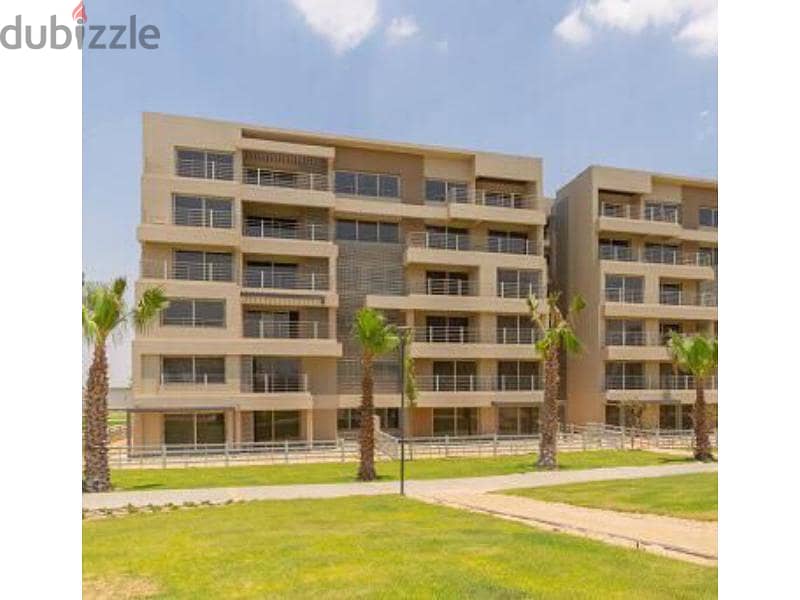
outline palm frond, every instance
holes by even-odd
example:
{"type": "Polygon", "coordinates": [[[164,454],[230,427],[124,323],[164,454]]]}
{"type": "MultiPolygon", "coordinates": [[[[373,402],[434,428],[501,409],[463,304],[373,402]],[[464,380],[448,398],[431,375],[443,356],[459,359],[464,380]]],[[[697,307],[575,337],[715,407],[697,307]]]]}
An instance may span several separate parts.
{"type": "Polygon", "coordinates": [[[159,287],[153,287],[145,290],[132,313],[132,318],[135,328],[140,331],[145,329],[162,311],[168,307],[169,302],[163,289],[159,287]]]}

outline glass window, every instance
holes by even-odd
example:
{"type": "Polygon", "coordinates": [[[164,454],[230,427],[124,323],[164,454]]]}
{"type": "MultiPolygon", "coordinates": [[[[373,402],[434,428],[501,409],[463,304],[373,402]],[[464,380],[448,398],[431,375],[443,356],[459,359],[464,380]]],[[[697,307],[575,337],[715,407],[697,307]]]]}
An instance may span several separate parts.
{"type": "Polygon", "coordinates": [[[399,177],[388,175],[380,175],[380,196],[385,197],[398,198],[400,194],[399,185],[399,177]]]}
{"type": "Polygon", "coordinates": [[[274,416],[274,439],[278,441],[298,439],[300,436],[300,411],[275,411],[274,416]]]}
{"type": "Polygon", "coordinates": [[[357,240],[357,228],[356,221],[350,220],[337,220],[336,227],[336,236],[338,240],[357,240]]]}
{"type": "Polygon", "coordinates": [[[162,381],[167,384],[172,383],[190,383],[194,381],[193,368],[193,361],[192,357],[163,357],[162,362],[162,381]]]}
{"type": "Polygon", "coordinates": [[[177,150],[177,175],[185,177],[190,177],[205,178],[205,153],[201,151],[189,150],[177,150]]]}
{"type": "Polygon", "coordinates": [[[194,325],[201,327],[225,327],[225,300],[194,300],[194,325]]]}
{"type": "Polygon", "coordinates": [[[164,443],[168,445],[193,445],[195,442],[195,430],[194,415],[190,414],[164,414],[164,443]]]}
{"type": "Polygon", "coordinates": [[[358,241],[374,242],[378,241],[378,222],[372,222],[358,221],[358,241]]]}
{"type": "Polygon", "coordinates": [[[427,201],[438,202],[444,202],[447,197],[447,187],[445,181],[428,179],[425,183],[425,197],[427,201]]]}
{"type": "Polygon", "coordinates": [[[206,153],[206,178],[212,179],[233,180],[233,155],[222,153],[206,153]]]}
{"type": "Polygon", "coordinates": [[[171,299],[168,306],[162,313],[162,325],[188,326],[193,325],[193,302],[190,300],[171,299]]]}
{"type": "Polygon", "coordinates": [[[196,435],[198,444],[225,444],[225,419],[223,413],[201,413],[196,415],[196,435]]]}
{"type": "Polygon", "coordinates": [[[399,225],[395,223],[380,222],[380,241],[386,243],[399,243],[399,225]]]}
{"type": "Polygon", "coordinates": [[[335,174],[335,192],[339,194],[347,194],[352,195],[356,194],[356,174],[351,172],[337,171],[335,174]]]}
{"type": "Polygon", "coordinates": [[[715,207],[701,207],[699,210],[699,224],[702,226],[717,228],[718,226],[718,209],[715,207]]]}
{"type": "Polygon", "coordinates": [[[203,224],[203,203],[202,198],[193,196],[175,196],[174,201],[173,222],[175,225],[188,226],[197,226],[203,224]]]}
{"type": "Polygon", "coordinates": [[[224,357],[197,357],[194,359],[195,365],[195,374],[194,379],[196,383],[225,383],[225,362],[224,357]]]}
{"type": "Polygon", "coordinates": [[[233,155],[229,153],[208,152],[199,150],[189,150],[179,149],[177,153],[177,174],[180,176],[211,179],[233,180],[233,155]]]}
{"type": "Polygon", "coordinates": [[[374,197],[378,196],[378,175],[361,173],[357,177],[357,195],[370,196],[374,197]]]}

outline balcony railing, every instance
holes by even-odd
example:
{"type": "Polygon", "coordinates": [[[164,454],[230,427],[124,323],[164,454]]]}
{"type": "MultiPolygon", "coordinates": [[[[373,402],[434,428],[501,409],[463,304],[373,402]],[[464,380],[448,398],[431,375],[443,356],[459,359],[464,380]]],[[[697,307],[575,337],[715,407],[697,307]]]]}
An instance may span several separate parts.
{"type": "Polygon", "coordinates": [[[205,227],[211,228],[228,229],[232,228],[234,223],[233,214],[232,209],[222,210],[208,208],[204,209],[198,208],[194,209],[180,208],[175,208],[173,215],[173,224],[180,226],[205,227]]]}
{"type": "Polygon", "coordinates": [[[140,272],[142,278],[173,280],[183,280],[229,282],[234,282],[234,269],[232,264],[176,262],[166,261],[146,261],[141,261],[140,272]]]}
{"type": "Polygon", "coordinates": [[[327,273],[284,273],[250,269],[246,267],[242,285],[247,288],[265,288],[299,290],[324,291],[328,290],[329,286],[329,279],[327,273]]]}
{"type": "Polygon", "coordinates": [[[308,392],[308,375],[304,373],[280,374],[254,373],[245,377],[242,381],[242,392],[247,393],[261,393],[268,394],[287,393],[308,392]]]}
{"type": "Polygon", "coordinates": [[[542,389],[540,378],[536,375],[516,376],[504,375],[488,376],[466,375],[434,375],[432,376],[424,376],[416,378],[418,389],[425,392],[468,392],[491,391],[501,392],[508,391],[530,391],[542,389]]]}
{"type": "Polygon", "coordinates": [[[644,295],[643,290],[637,289],[607,288],[605,290],[605,300],[608,302],[629,303],[638,304],[643,303],[644,295]]]}
{"type": "Polygon", "coordinates": [[[172,386],[205,387],[211,385],[221,385],[226,383],[225,372],[200,373],[188,371],[189,372],[174,372],[162,371],[160,377],[160,382],[162,386],[172,386]]]}
{"type": "Polygon", "coordinates": [[[668,337],[659,333],[647,332],[615,332],[607,331],[605,335],[605,342],[606,346],[661,346],[665,345],[668,337]]]}
{"type": "Polygon", "coordinates": [[[276,187],[320,191],[327,191],[331,189],[329,174],[306,172],[293,172],[255,167],[244,166],[242,170],[242,182],[249,185],[276,187]]]}
{"type": "Polygon", "coordinates": [[[535,240],[526,239],[502,238],[490,238],[476,239],[464,234],[459,234],[428,232],[412,232],[407,237],[407,243],[409,247],[463,251],[531,255],[539,254],[535,240]]]}
{"type": "Polygon", "coordinates": [[[448,190],[446,196],[439,198],[426,198],[426,204],[471,204],[490,207],[533,210],[539,208],[539,198],[534,194],[527,194],[503,192],[496,192],[485,190],[463,189],[458,188],[448,190]]]}
{"type": "Polygon", "coordinates": [[[599,216],[606,217],[639,220],[645,220],[681,224],[681,219],[680,210],[671,208],[657,207],[649,206],[641,207],[635,204],[625,204],[621,205],[609,204],[601,204],[599,216]]]}
{"type": "Polygon", "coordinates": [[[274,322],[246,317],[244,321],[244,337],[250,338],[273,339],[328,339],[327,322],[311,321],[274,322]]]}
{"type": "Polygon", "coordinates": [[[714,292],[703,292],[699,293],[691,292],[687,292],[676,290],[660,290],[659,297],[660,304],[669,305],[717,307],[717,294],[714,292]]]}
{"type": "Polygon", "coordinates": [[[468,280],[454,279],[428,278],[424,281],[409,285],[409,293],[413,294],[436,295],[465,296],[475,296],[478,292],[477,282],[468,280]]]}
{"type": "Polygon", "coordinates": [[[541,297],[543,292],[539,284],[534,282],[524,283],[526,282],[505,282],[501,281],[497,283],[497,296],[504,298],[527,298],[530,296],[541,297]]]}
{"type": "Polygon", "coordinates": [[[504,328],[488,329],[484,331],[469,327],[418,327],[414,328],[414,341],[424,343],[444,343],[457,344],[482,343],[516,345],[532,344],[540,337],[540,333],[532,328],[504,328]]]}
{"type": "Polygon", "coordinates": [[[695,252],[670,251],[646,249],[641,251],[636,251],[630,248],[600,245],[599,250],[599,259],[604,260],[609,260],[625,262],[641,262],[653,264],[663,264],[705,266],[713,266],[713,260],[711,256],[705,253],[695,252]]]}
{"type": "Polygon", "coordinates": [[[480,341],[480,333],[478,329],[467,327],[441,326],[431,326],[427,327],[418,327],[414,328],[414,339],[416,342],[431,343],[453,343],[457,344],[476,343],[480,341]]]}
{"type": "Polygon", "coordinates": [[[243,235],[249,237],[273,238],[288,239],[296,239],[314,241],[328,241],[331,239],[330,228],[327,224],[317,224],[313,223],[305,224],[279,225],[271,224],[268,220],[252,217],[246,217],[244,221],[243,231],[243,235]]]}
{"type": "MultiPolygon", "coordinates": [[[[695,378],[690,375],[663,375],[655,377],[632,375],[617,376],[609,375],[605,377],[605,390],[691,390],[695,389],[695,378]]],[[[717,376],[712,376],[705,379],[704,389],[717,389],[717,376]]]]}

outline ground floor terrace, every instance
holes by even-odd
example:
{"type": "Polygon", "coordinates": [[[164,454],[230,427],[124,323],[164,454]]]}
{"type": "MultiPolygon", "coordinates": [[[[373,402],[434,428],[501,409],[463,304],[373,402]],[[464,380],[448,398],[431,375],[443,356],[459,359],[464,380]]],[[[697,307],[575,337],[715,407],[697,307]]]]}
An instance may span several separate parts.
{"type": "MultiPolygon", "coordinates": [[[[605,424],[610,425],[648,429],[667,430],[689,430],[693,428],[694,401],[677,402],[672,400],[664,402],[608,402],[605,406],[605,424]]],[[[707,402],[706,408],[708,422],[710,429],[717,429],[718,423],[718,406],[716,401],[707,402]]]]}
{"type": "MultiPolygon", "coordinates": [[[[356,438],[361,422],[361,411],[358,407],[284,410],[244,410],[228,407],[177,408],[127,410],[128,430],[127,444],[134,447],[173,446],[236,445],[287,442],[322,442],[356,438]]],[[[477,436],[486,435],[524,436],[538,434],[540,404],[521,403],[513,405],[425,407],[415,406],[406,410],[407,435],[411,437],[477,436]]],[[[398,407],[377,407],[374,411],[380,429],[396,435],[400,429],[401,413],[398,407]]]]}

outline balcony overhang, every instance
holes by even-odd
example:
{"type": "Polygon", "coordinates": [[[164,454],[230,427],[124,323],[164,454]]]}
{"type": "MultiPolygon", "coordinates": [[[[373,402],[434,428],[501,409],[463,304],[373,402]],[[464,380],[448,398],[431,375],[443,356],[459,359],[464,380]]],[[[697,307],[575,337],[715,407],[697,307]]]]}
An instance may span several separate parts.
{"type": "Polygon", "coordinates": [[[679,224],[660,221],[655,221],[640,219],[635,219],[616,217],[600,216],[597,220],[597,228],[598,232],[610,232],[673,238],[679,238],[684,228],[679,224]]]}
{"type": "Polygon", "coordinates": [[[237,142],[236,147],[241,150],[245,150],[278,154],[285,154],[305,156],[320,158],[331,160],[335,157],[335,148],[326,146],[313,145],[271,140],[248,137],[243,137],[237,142]]]}
{"type": "Polygon", "coordinates": [[[148,223],[137,226],[137,240],[142,243],[179,244],[197,246],[210,246],[230,248],[235,248],[239,246],[240,235],[239,230],[232,228],[227,229],[208,227],[197,227],[179,226],[166,223],[161,224],[148,223]]]}
{"type": "Polygon", "coordinates": [[[451,250],[438,248],[416,247],[406,247],[405,256],[405,264],[426,264],[461,267],[494,267],[526,269],[546,269],[546,262],[542,255],[526,254],[501,253],[478,251],[451,250]]]}
{"type": "Polygon", "coordinates": [[[448,204],[448,218],[453,219],[476,222],[486,222],[509,223],[532,226],[538,225],[542,226],[546,224],[547,215],[544,210],[534,209],[524,209],[490,206],[475,204],[455,202],[448,204]]]}
{"type": "Polygon", "coordinates": [[[335,292],[319,290],[301,290],[293,289],[289,290],[277,288],[241,288],[241,301],[243,305],[301,306],[315,306],[338,307],[338,296],[335,292]]]}
{"type": "MultiPolygon", "coordinates": [[[[605,390],[605,400],[608,402],[620,402],[671,403],[691,404],[695,403],[696,393],[694,389],[684,390],[669,390],[665,389],[655,390],[605,390]]],[[[713,403],[717,403],[717,390],[705,390],[705,398],[706,402],[713,403]]]]}
{"type": "Polygon", "coordinates": [[[718,307],[684,305],[617,303],[613,302],[603,302],[604,317],[624,317],[644,319],[704,320],[718,320],[718,307]]]}
{"type": "Polygon", "coordinates": [[[334,339],[316,339],[226,338],[204,339],[199,335],[189,338],[137,338],[133,344],[134,351],[139,354],[170,356],[194,355],[259,355],[266,354],[290,357],[323,357],[338,358],[342,356],[342,344],[334,339]]]}
{"type": "Polygon", "coordinates": [[[243,202],[253,202],[282,205],[295,207],[300,206],[314,208],[333,208],[335,196],[331,191],[302,189],[274,186],[241,184],[240,195],[243,202]]]}
{"type": "Polygon", "coordinates": [[[668,349],[664,346],[606,346],[604,349],[604,360],[623,361],[655,361],[666,362],[671,360],[668,349]]]}
{"type": "Polygon", "coordinates": [[[248,254],[266,254],[286,256],[299,256],[330,259],[335,258],[338,254],[338,247],[330,241],[315,241],[303,239],[290,239],[266,237],[241,236],[241,253],[248,254]]]}
{"type": "Polygon", "coordinates": [[[631,261],[618,261],[603,259],[600,262],[602,275],[609,274],[616,274],[637,276],[644,276],[655,274],[664,278],[699,280],[715,280],[714,267],[706,266],[659,263],[650,263],[631,261]]]}
{"type": "Polygon", "coordinates": [[[366,306],[387,310],[455,311],[466,312],[505,313],[514,314],[528,312],[525,299],[505,298],[490,296],[464,296],[411,294],[409,295],[366,295],[366,306]]]}

